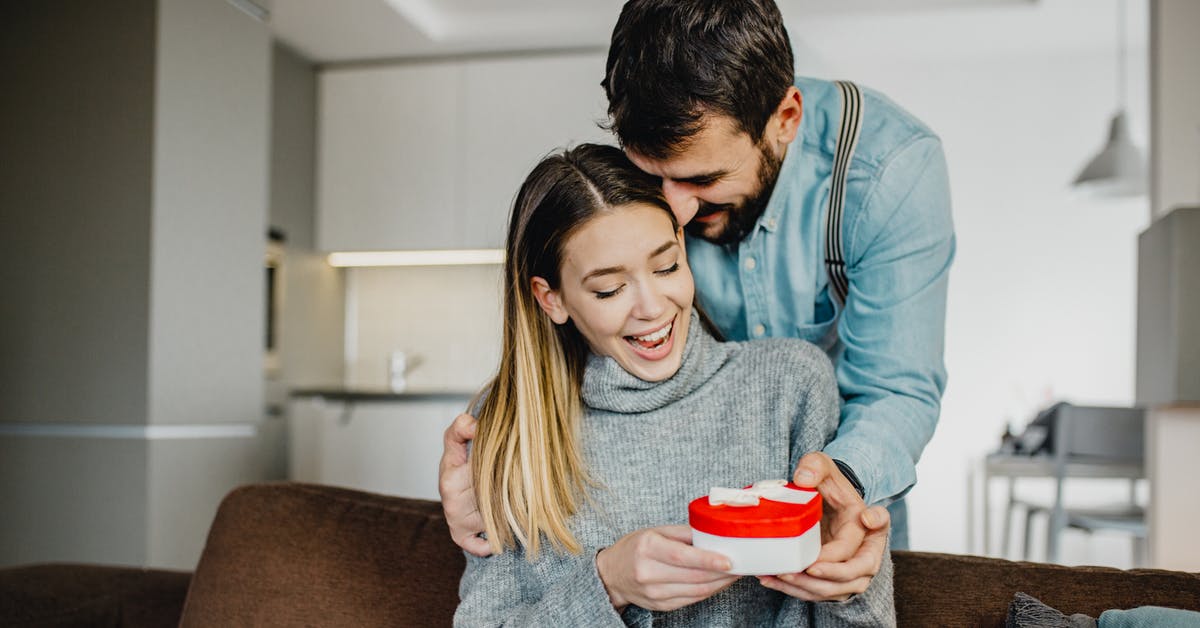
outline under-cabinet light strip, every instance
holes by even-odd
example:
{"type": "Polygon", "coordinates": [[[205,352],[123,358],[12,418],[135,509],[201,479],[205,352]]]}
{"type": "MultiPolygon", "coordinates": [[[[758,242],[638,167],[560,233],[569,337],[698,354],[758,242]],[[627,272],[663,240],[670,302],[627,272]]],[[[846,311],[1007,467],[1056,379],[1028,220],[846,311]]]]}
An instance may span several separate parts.
{"type": "Polygon", "coordinates": [[[21,436],[32,437],[94,438],[148,440],[199,439],[232,438],[251,438],[257,436],[258,430],[257,425],[236,423],[228,424],[168,425],[106,424],[60,423],[0,423],[0,436],[5,437],[21,436]]]}
{"type": "Polygon", "coordinates": [[[434,266],[457,265],[498,265],[503,263],[504,251],[500,249],[463,249],[461,250],[422,250],[388,251],[336,252],[328,254],[327,260],[330,265],[336,267],[389,266],[434,266]]]}

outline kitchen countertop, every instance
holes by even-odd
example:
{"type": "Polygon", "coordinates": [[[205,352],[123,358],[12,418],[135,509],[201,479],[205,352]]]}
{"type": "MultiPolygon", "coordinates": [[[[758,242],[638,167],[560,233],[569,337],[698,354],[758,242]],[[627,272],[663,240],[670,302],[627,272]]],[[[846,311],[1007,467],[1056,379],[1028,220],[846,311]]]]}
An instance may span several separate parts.
{"type": "Polygon", "coordinates": [[[395,392],[383,389],[313,388],[291,390],[289,397],[294,398],[322,398],[329,401],[356,402],[438,401],[467,401],[475,395],[475,391],[411,391],[395,392]]]}

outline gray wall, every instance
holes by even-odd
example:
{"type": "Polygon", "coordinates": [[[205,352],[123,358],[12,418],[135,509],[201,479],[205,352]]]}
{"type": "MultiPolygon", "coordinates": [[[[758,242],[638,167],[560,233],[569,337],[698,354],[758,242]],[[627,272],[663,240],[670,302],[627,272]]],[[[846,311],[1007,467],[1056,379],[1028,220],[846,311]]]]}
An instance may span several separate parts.
{"type": "Polygon", "coordinates": [[[88,0],[57,0],[50,2],[0,4],[0,71],[6,86],[0,93],[0,132],[4,156],[0,161],[0,310],[0,456],[0,565],[53,560],[140,563],[146,560],[147,456],[145,441],[77,435],[105,424],[143,424],[147,423],[149,293],[156,4],[151,0],[99,4],[88,0]],[[75,425],[77,436],[51,431],[57,424],[75,425]]]}
{"type": "Polygon", "coordinates": [[[1200,246],[1200,207],[1176,209],[1160,217],[1139,236],[1136,389],[1138,403],[1147,405],[1200,404],[1200,246]]]}
{"type": "Polygon", "coordinates": [[[59,0],[34,3],[0,2],[0,73],[5,79],[0,95],[0,218],[0,282],[4,291],[0,309],[0,422],[144,423],[147,419],[147,397],[150,247],[151,177],[156,9],[153,0],[107,3],[84,0],[59,0]]]}
{"type": "Polygon", "coordinates": [[[1139,239],[1137,367],[1137,401],[1148,405],[1200,401],[1200,271],[1200,195],[1200,86],[1196,69],[1200,62],[1200,40],[1195,36],[1200,23],[1200,4],[1190,0],[1152,0],[1150,4],[1150,104],[1151,108],[1150,181],[1152,224],[1139,239]]]}
{"type": "Polygon", "coordinates": [[[262,415],[263,389],[264,260],[266,236],[270,119],[271,47],[268,29],[222,0],[160,0],[156,80],[150,338],[150,422],[156,425],[201,426],[191,437],[151,441],[148,460],[148,564],[181,568],[194,567],[219,500],[234,486],[263,477],[263,462],[258,456],[257,428],[262,415]],[[212,439],[203,435],[231,423],[246,427],[212,439]]]}
{"type": "Polygon", "coordinates": [[[325,263],[323,254],[316,252],[315,231],[316,95],[317,87],[315,68],[307,61],[286,48],[277,46],[274,51],[270,223],[286,233],[280,346],[281,368],[275,389],[339,385],[343,382],[344,314],[343,272],[325,263]]]}
{"type": "Polygon", "coordinates": [[[266,27],[221,0],[160,0],[155,122],[150,351],[150,422],[156,423],[256,422],[261,412],[262,331],[264,306],[263,258],[265,250],[270,84],[270,39],[266,27]]]}
{"type": "Polygon", "coordinates": [[[1200,21],[1200,4],[1192,0],[1153,0],[1150,4],[1150,38],[1151,70],[1150,103],[1151,108],[1150,187],[1152,217],[1157,218],[1180,206],[1200,206],[1200,82],[1197,78],[1197,68],[1200,64],[1200,39],[1196,36],[1200,21]]]}
{"type": "Polygon", "coordinates": [[[222,0],[165,0],[115,3],[57,0],[33,3],[5,3],[0,10],[0,67],[6,79],[0,135],[13,144],[0,162],[1,264],[6,293],[0,313],[0,476],[0,565],[51,560],[136,564],[188,569],[194,566],[219,499],[235,486],[263,478],[258,426],[262,411],[263,261],[267,212],[271,50],[268,29],[222,0]]]}
{"type": "Polygon", "coordinates": [[[0,566],[41,562],[83,562],[107,564],[145,564],[147,557],[146,535],[147,531],[147,442],[143,440],[61,436],[0,435],[0,497],[3,513],[0,517],[0,566]]]}
{"type": "Polygon", "coordinates": [[[344,287],[342,270],[328,266],[315,248],[316,73],[312,63],[289,49],[277,44],[273,51],[269,223],[285,233],[284,257],[279,283],[282,296],[278,334],[279,369],[267,376],[264,392],[267,404],[278,411],[267,414],[261,426],[262,455],[268,478],[283,479],[288,475],[288,439],[286,417],[288,391],[295,388],[340,386],[343,382],[344,322],[344,287]]]}
{"type": "Polygon", "coordinates": [[[286,233],[288,247],[297,250],[315,250],[314,223],[314,202],[316,123],[316,74],[314,65],[287,47],[275,44],[272,54],[272,103],[269,217],[271,225],[283,229],[286,233]]]}

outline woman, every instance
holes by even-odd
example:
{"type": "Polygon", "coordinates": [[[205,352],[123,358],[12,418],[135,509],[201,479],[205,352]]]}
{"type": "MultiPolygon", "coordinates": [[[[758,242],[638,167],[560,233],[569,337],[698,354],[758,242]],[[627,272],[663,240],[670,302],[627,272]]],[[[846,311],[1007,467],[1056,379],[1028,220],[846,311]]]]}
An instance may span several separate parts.
{"type": "Polygon", "coordinates": [[[820,350],[799,340],[781,339],[742,343],[719,343],[705,330],[693,308],[694,286],[683,249],[683,235],[661,195],[660,181],[631,165],[619,149],[587,144],[543,160],[527,178],[515,202],[508,233],[504,294],[504,334],[501,365],[478,409],[479,426],[471,457],[480,511],[494,555],[483,559],[468,554],[457,625],[731,625],[894,624],[890,564],[886,563],[864,593],[845,603],[807,603],[766,587],[772,580],[731,577],[726,557],[692,547],[686,520],[687,503],[713,486],[740,486],[762,479],[789,477],[801,454],[820,449],[837,430],[838,397],[831,366],[820,350]]]}

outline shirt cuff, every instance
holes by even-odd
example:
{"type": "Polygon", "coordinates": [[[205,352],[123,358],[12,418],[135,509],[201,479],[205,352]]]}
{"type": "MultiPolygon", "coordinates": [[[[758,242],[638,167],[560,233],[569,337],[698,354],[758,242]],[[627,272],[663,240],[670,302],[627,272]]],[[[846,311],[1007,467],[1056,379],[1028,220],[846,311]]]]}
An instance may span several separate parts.
{"type": "Polygon", "coordinates": [[[860,480],[848,464],[839,459],[832,459],[842,474],[851,484],[861,497],[865,498],[865,490],[860,480]]]}
{"type": "Polygon", "coordinates": [[[823,449],[834,461],[840,461],[853,471],[860,484],[867,505],[881,505],[886,506],[904,496],[911,488],[915,479],[913,471],[904,472],[902,465],[906,462],[895,457],[893,453],[883,448],[870,445],[863,446],[859,439],[840,438],[833,441],[823,449]]]}

